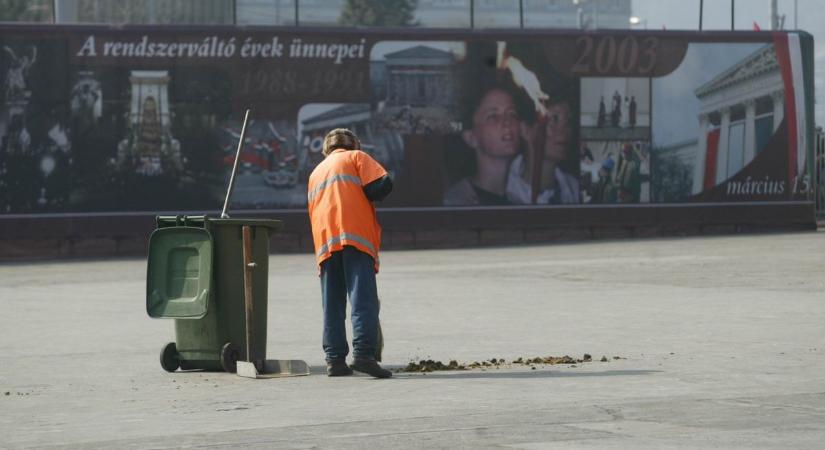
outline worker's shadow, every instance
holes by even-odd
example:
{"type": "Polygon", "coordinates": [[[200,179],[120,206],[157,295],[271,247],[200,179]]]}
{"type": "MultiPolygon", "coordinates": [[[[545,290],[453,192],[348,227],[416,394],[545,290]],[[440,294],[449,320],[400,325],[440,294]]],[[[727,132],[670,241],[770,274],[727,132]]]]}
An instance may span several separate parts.
{"type": "MultiPolygon", "coordinates": [[[[407,380],[452,379],[524,379],[547,378],[592,377],[631,376],[651,375],[662,372],[658,370],[637,369],[596,371],[592,372],[543,368],[529,371],[519,370],[498,370],[494,369],[485,371],[475,370],[444,372],[412,373],[401,372],[392,374],[395,378],[407,380]]],[[[394,371],[398,368],[387,367],[394,371]]]]}

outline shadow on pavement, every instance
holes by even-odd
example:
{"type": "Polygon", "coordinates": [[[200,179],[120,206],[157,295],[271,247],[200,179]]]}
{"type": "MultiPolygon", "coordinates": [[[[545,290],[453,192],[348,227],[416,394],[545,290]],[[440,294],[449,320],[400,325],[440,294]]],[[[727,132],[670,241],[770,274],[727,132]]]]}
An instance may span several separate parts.
{"type": "MultiPolygon", "coordinates": [[[[485,371],[475,370],[418,373],[412,372],[397,372],[402,366],[385,365],[384,367],[393,371],[393,378],[402,379],[475,379],[491,379],[502,378],[521,379],[544,378],[589,377],[630,376],[650,375],[662,372],[658,370],[637,369],[596,371],[592,372],[578,371],[562,371],[553,369],[521,370],[489,370],[485,371]]],[[[310,371],[311,375],[326,375],[326,366],[311,366],[310,371]]]]}
{"type": "Polygon", "coordinates": [[[490,379],[502,378],[521,379],[544,378],[591,377],[618,376],[630,376],[649,375],[661,372],[657,370],[612,370],[593,372],[560,371],[544,369],[545,370],[515,371],[500,370],[486,371],[464,371],[437,373],[432,372],[426,373],[394,373],[393,377],[400,379],[490,379]]]}

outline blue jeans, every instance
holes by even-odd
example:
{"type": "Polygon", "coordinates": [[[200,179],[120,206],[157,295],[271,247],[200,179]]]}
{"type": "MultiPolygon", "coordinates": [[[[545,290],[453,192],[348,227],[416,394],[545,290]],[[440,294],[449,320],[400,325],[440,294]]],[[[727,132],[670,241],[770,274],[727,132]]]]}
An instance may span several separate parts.
{"type": "Polygon", "coordinates": [[[374,360],[378,344],[379,306],[373,257],[350,246],[345,246],[342,251],[333,252],[331,257],[321,264],[321,285],[324,320],[323,335],[323,348],[327,362],[345,359],[349,352],[347,342],[345,324],[347,300],[348,296],[352,308],[351,317],[353,332],[353,357],[360,359],[374,360]]]}

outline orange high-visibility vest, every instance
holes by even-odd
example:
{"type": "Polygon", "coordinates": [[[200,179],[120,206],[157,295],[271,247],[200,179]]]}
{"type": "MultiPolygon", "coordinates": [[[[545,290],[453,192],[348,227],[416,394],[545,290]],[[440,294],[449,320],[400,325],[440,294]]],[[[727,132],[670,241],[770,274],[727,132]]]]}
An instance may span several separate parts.
{"type": "Polygon", "coordinates": [[[308,206],[314,243],[316,259],[320,270],[320,264],[331,256],[332,252],[343,250],[343,246],[350,245],[372,256],[375,263],[375,271],[378,272],[379,262],[378,254],[381,240],[381,229],[377,221],[374,205],[367,198],[363,190],[364,186],[386,175],[386,170],[364,151],[336,149],[325,158],[311,173],[308,183],[308,206]]]}

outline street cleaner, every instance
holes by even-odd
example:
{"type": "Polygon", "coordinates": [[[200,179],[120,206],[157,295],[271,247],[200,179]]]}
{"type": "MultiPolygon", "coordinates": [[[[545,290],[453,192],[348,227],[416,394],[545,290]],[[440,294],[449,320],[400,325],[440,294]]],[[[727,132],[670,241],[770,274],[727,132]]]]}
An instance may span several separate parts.
{"type": "Polygon", "coordinates": [[[379,378],[389,378],[393,374],[378,364],[376,357],[379,353],[379,303],[375,276],[379,269],[379,250],[381,238],[381,229],[378,223],[373,202],[383,200],[392,191],[392,182],[385,169],[369,155],[361,150],[361,143],[354,133],[346,129],[333,129],[324,139],[322,152],[325,158],[311,173],[308,184],[308,205],[317,262],[319,266],[324,320],[323,333],[323,347],[329,377],[351,375],[354,370],[379,378]],[[349,352],[345,327],[347,298],[351,304],[353,363],[348,367],[345,359],[349,352]]]}

